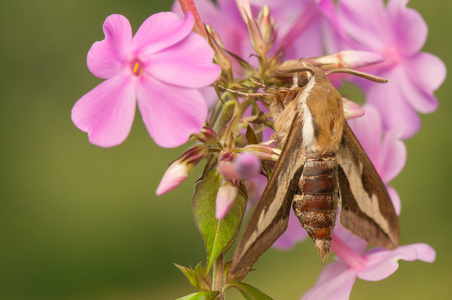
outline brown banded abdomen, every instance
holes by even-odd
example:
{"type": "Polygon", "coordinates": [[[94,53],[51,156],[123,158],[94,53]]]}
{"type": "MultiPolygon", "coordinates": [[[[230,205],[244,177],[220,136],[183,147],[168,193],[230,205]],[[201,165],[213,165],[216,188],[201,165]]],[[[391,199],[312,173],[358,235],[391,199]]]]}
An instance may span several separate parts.
{"type": "Polygon", "coordinates": [[[330,249],[330,243],[335,223],[338,197],[337,162],[334,154],[325,154],[321,155],[312,153],[308,153],[302,175],[299,181],[299,192],[294,196],[293,207],[294,211],[303,227],[314,241],[316,247],[323,261],[327,259],[330,249]]]}

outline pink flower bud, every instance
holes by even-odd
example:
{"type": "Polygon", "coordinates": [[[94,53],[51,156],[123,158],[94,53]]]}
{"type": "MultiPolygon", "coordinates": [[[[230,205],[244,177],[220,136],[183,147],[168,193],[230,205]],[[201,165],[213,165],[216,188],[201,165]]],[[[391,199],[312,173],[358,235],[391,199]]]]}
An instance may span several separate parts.
{"type": "Polygon", "coordinates": [[[366,113],[365,112],[361,107],[360,105],[343,97],[342,99],[343,101],[343,105],[345,117],[346,119],[350,119],[359,117],[364,115],[366,113]]]}
{"type": "Polygon", "coordinates": [[[271,49],[275,41],[276,37],[276,25],[273,19],[271,18],[270,13],[269,7],[266,5],[264,5],[261,10],[258,17],[259,28],[261,29],[262,35],[268,49],[271,49]]]}
{"type": "Polygon", "coordinates": [[[224,46],[222,41],[219,35],[215,32],[213,28],[207,25],[206,27],[208,32],[208,38],[209,42],[213,49],[215,53],[214,57],[216,61],[221,67],[223,71],[227,71],[226,72],[230,77],[232,74],[232,62],[229,55],[227,53],[224,49],[224,46]]]}
{"type": "Polygon", "coordinates": [[[162,195],[174,189],[183,181],[187,178],[189,173],[195,165],[197,165],[200,161],[206,157],[208,153],[208,149],[203,145],[197,145],[188,150],[172,163],[164,174],[162,179],[156,191],[156,195],[162,195]]]}
{"type": "Polygon", "coordinates": [[[362,67],[382,62],[385,58],[382,54],[378,53],[363,51],[343,51],[329,55],[309,58],[303,59],[303,61],[308,62],[316,66],[320,66],[322,69],[341,68],[349,68],[353,69],[362,67]]]}
{"type": "Polygon", "coordinates": [[[226,181],[219,189],[217,194],[216,203],[216,218],[219,220],[223,219],[229,211],[232,206],[233,205],[238,194],[238,190],[235,185],[230,182],[226,181]]]}
{"type": "Polygon", "coordinates": [[[187,178],[189,173],[193,166],[193,164],[189,164],[181,163],[177,160],[178,161],[173,162],[164,174],[162,179],[155,193],[159,196],[164,194],[174,189],[187,178]]]}
{"type": "Polygon", "coordinates": [[[262,32],[252,14],[251,8],[248,0],[236,0],[237,5],[241,16],[244,21],[248,31],[253,48],[260,57],[266,57],[267,51],[268,51],[267,46],[262,35],[262,32]]]}
{"type": "Polygon", "coordinates": [[[251,154],[256,156],[262,160],[274,161],[278,161],[281,151],[281,150],[277,148],[271,146],[259,144],[253,144],[245,146],[243,149],[242,147],[242,152],[247,152],[251,154]]]}
{"type": "Polygon", "coordinates": [[[240,179],[240,178],[236,170],[235,164],[229,161],[220,161],[218,164],[217,170],[224,180],[232,182],[236,185],[240,179]]]}
{"type": "Polygon", "coordinates": [[[197,134],[193,134],[193,136],[201,142],[205,144],[214,144],[218,142],[219,140],[218,134],[212,129],[208,127],[203,127],[200,133],[197,134]]]}
{"type": "Polygon", "coordinates": [[[240,155],[239,155],[235,161],[234,162],[235,169],[238,175],[241,179],[246,180],[250,179],[256,176],[260,171],[262,167],[261,160],[256,156],[250,153],[244,153],[240,155]]]}

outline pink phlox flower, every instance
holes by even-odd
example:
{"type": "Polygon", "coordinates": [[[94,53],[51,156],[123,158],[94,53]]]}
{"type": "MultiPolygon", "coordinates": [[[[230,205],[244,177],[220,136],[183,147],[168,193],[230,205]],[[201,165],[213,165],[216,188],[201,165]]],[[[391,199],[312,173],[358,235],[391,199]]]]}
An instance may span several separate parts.
{"type": "MultiPolygon", "coordinates": [[[[285,52],[284,59],[292,59],[310,56],[318,56],[323,54],[323,37],[326,33],[330,38],[326,40],[331,43],[337,34],[333,2],[329,0],[250,0],[251,9],[256,19],[263,5],[267,5],[270,10],[270,16],[275,21],[277,28],[277,38],[270,55],[283,48],[285,52]]],[[[258,59],[250,55],[254,53],[244,22],[241,17],[235,1],[229,0],[218,0],[216,5],[208,0],[194,0],[202,21],[212,26],[221,38],[224,44],[225,49],[239,56],[256,68],[258,59]]],[[[172,10],[181,15],[180,8],[176,0],[172,10]]],[[[234,72],[238,75],[242,74],[239,65],[235,63],[234,72]]]]}
{"type": "Polygon", "coordinates": [[[303,57],[318,56],[323,55],[325,46],[329,49],[339,49],[337,44],[340,40],[341,26],[339,26],[334,7],[333,1],[329,0],[286,0],[287,4],[283,6],[280,5],[280,1],[274,0],[267,0],[267,5],[276,11],[275,18],[278,28],[278,37],[275,49],[284,49],[285,59],[295,59],[303,57]]]}
{"type": "Polygon", "coordinates": [[[191,133],[200,132],[207,115],[207,105],[198,89],[213,83],[221,72],[220,67],[212,62],[214,52],[201,36],[191,32],[194,24],[193,16],[188,12],[182,21],[172,12],[162,12],[153,15],[146,20],[133,37],[129,21],[121,15],[112,15],[107,18],[103,26],[105,39],[93,44],[88,54],[87,62],[89,70],[96,76],[106,80],[78,100],[72,111],[72,120],[79,129],[88,133],[90,142],[101,147],[110,147],[122,143],[129,134],[133,121],[137,102],[148,132],[158,145],[164,147],[175,147],[187,142],[191,133]]]}
{"type": "Polygon", "coordinates": [[[402,246],[394,250],[388,250],[381,248],[375,248],[364,252],[366,243],[339,226],[336,226],[332,241],[332,250],[336,255],[336,261],[331,263],[326,266],[320,275],[316,283],[301,299],[306,300],[314,299],[318,300],[327,299],[331,299],[344,300],[349,298],[353,285],[357,277],[364,280],[371,281],[378,281],[388,277],[398,269],[398,260],[412,261],[419,260],[426,262],[434,262],[436,254],[433,248],[426,244],[420,243],[402,246]]]}
{"type": "Polygon", "coordinates": [[[388,185],[402,170],[405,165],[407,157],[406,147],[401,139],[402,133],[401,128],[393,128],[385,132],[383,128],[381,113],[372,105],[368,104],[363,106],[365,112],[364,116],[349,120],[349,124],[376,169],[387,189],[392,201],[397,214],[400,214],[401,205],[399,196],[395,189],[388,185]]]}
{"type": "MultiPolygon", "coordinates": [[[[203,22],[211,26],[217,33],[220,37],[226,50],[237,55],[243,59],[256,66],[257,66],[257,59],[250,59],[250,55],[254,52],[248,36],[247,30],[244,22],[241,17],[235,1],[227,0],[219,0],[216,4],[209,0],[194,0],[195,4],[199,14],[203,22]]],[[[232,58],[234,73],[238,76],[242,75],[243,71],[240,65],[232,58]]],[[[179,15],[183,14],[179,4],[177,0],[173,4],[172,11],[179,15]]]]}
{"type": "Polygon", "coordinates": [[[362,80],[357,81],[364,88],[368,102],[376,106],[382,113],[384,130],[396,127],[402,127],[402,138],[408,138],[414,135],[420,128],[420,119],[417,113],[432,113],[438,106],[438,102],[433,93],[444,82],[446,71],[444,63],[434,55],[424,52],[420,52],[425,42],[428,31],[426,23],[418,12],[413,9],[406,7],[408,0],[390,0],[385,8],[384,2],[380,0],[355,1],[351,0],[339,0],[338,16],[342,29],[346,31],[348,35],[340,49],[349,49],[370,51],[383,54],[387,58],[384,62],[367,67],[364,71],[389,79],[390,83],[382,85],[362,80]]]}
{"type": "Polygon", "coordinates": [[[299,220],[291,210],[289,217],[288,226],[285,232],[274,242],[273,247],[279,250],[292,250],[296,243],[304,241],[308,236],[307,232],[301,225],[299,220]]]}
{"type": "Polygon", "coordinates": [[[248,195],[248,203],[247,210],[249,210],[250,206],[256,206],[261,197],[267,183],[267,179],[264,175],[258,174],[257,175],[250,179],[244,181],[244,183],[247,189],[248,195]]]}

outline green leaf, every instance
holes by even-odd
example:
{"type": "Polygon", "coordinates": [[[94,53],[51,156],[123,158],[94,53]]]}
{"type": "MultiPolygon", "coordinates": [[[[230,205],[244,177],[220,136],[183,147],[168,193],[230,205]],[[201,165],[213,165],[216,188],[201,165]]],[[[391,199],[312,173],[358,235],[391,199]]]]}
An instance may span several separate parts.
{"type": "Polygon", "coordinates": [[[197,282],[200,287],[200,290],[205,291],[211,291],[211,288],[212,282],[210,274],[205,271],[207,270],[200,265],[202,264],[198,264],[195,268],[194,271],[194,275],[197,282]]]}
{"type": "Polygon", "coordinates": [[[200,290],[201,290],[196,278],[195,277],[195,273],[193,269],[182,266],[175,263],[173,263],[187,278],[192,285],[196,288],[200,290]]]}
{"type": "Polygon", "coordinates": [[[246,137],[248,144],[258,144],[259,142],[256,136],[254,131],[251,126],[248,125],[246,131],[246,137]]]}
{"type": "Polygon", "coordinates": [[[242,222],[246,207],[246,198],[243,193],[239,193],[234,204],[225,218],[221,220],[217,220],[215,216],[215,204],[217,193],[221,183],[221,178],[216,169],[212,169],[210,172],[196,183],[193,198],[193,213],[196,224],[204,240],[208,257],[207,260],[206,272],[208,273],[217,257],[230,245],[231,245],[237,236],[242,222]]]}
{"type": "Polygon", "coordinates": [[[178,300],[213,300],[221,293],[218,291],[214,291],[210,292],[201,292],[188,295],[177,299],[178,300]]]}
{"type": "Polygon", "coordinates": [[[242,282],[234,281],[232,281],[227,284],[226,289],[232,288],[236,288],[243,296],[246,300],[271,300],[273,299],[256,288],[250,285],[246,284],[242,282]]]}

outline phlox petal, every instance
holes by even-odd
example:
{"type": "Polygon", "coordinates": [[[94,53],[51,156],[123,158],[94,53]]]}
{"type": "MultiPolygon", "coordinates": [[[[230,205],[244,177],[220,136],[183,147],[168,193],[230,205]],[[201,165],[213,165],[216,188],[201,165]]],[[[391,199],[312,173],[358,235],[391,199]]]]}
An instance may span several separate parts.
{"type": "Polygon", "coordinates": [[[149,133],[158,146],[170,148],[179,146],[188,141],[190,134],[200,132],[207,115],[207,106],[205,101],[199,91],[192,89],[187,89],[176,86],[168,85],[145,74],[143,74],[136,89],[138,104],[143,120],[149,133]]]}
{"type": "Polygon", "coordinates": [[[387,24],[387,19],[383,1],[379,0],[368,0],[364,1],[348,0],[341,0],[339,3],[339,14],[341,18],[341,23],[347,32],[351,34],[361,45],[366,45],[372,49],[379,49],[383,47],[390,36],[388,33],[390,30],[387,24]]]}
{"type": "Polygon", "coordinates": [[[395,83],[397,82],[397,75],[394,75],[394,70],[379,75],[392,80],[388,83],[383,85],[369,85],[369,89],[367,91],[367,98],[368,102],[377,107],[380,112],[385,112],[381,114],[383,124],[383,128],[386,130],[394,128],[400,129],[402,134],[401,138],[404,139],[411,137],[419,130],[421,124],[420,119],[415,110],[404,99],[399,88],[395,83]],[[393,80],[394,76],[396,79],[393,80]]]}
{"type": "Polygon", "coordinates": [[[398,67],[394,69],[396,77],[397,83],[399,86],[403,99],[408,103],[416,110],[422,113],[430,113],[436,110],[438,106],[438,101],[434,96],[432,92],[427,92],[421,89],[416,83],[409,79],[408,75],[414,71],[409,68],[402,69],[402,67],[398,67]]]}
{"type": "Polygon", "coordinates": [[[105,79],[109,78],[119,73],[122,69],[127,58],[131,51],[132,37],[132,30],[129,21],[124,16],[115,14],[108,17],[104,22],[103,29],[105,36],[104,40],[94,43],[88,53],[87,60],[87,64],[90,71],[97,77],[105,79]]]}
{"type": "Polygon", "coordinates": [[[426,40],[428,32],[427,26],[423,18],[416,10],[405,7],[408,1],[404,0],[392,0],[388,2],[387,8],[389,20],[392,25],[391,27],[397,44],[398,50],[408,56],[419,52],[422,48],[426,40]]]}
{"type": "Polygon", "coordinates": [[[382,133],[382,123],[380,115],[378,111],[374,106],[370,105],[366,105],[362,107],[365,112],[364,116],[355,119],[347,120],[354,133],[365,151],[374,165],[379,172],[379,168],[377,164],[380,153],[380,145],[382,133]]]}
{"type": "Polygon", "coordinates": [[[399,217],[401,210],[401,202],[400,197],[397,192],[394,188],[390,186],[386,186],[387,190],[393,205],[396,213],[399,217]]]}
{"type": "MultiPolygon", "coordinates": [[[[352,233],[348,230],[346,229],[337,221],[335,227],[334,226],[333,240],[334,240],[336,236],[346,245],[351,249],[357,254],[361,255],[365,250],[367,246],[367,243],[363,240],[352,233]]],[[[335,245],[333,242],[332,249],[331,249],[334,253],[335,249],[335,245]]]]}
{"type": "Polygon", "coordinates": [[[316,14],[318,15],[313,16],[311,21],[298,36],[292,47],[288,48],[295,52],[294,54],[289,51],[285,57],[288,59],[295,59],[301,57],[310,57],[317,56],[323,53],[323,41],[321,37],[322,27],[322,22],[320,18],[320,13],[316,14]]]}
{"type": "Polygon", "coordinates": [[[314,286],[308,292],[304,294],[301,300],[335,299],[336,300],[348,300],[354,283],[356,279],[356,271],[352,269],[348,269],[347,265],[341,261],[340,261],[329,264],[325,267],[314,286]]]}
{"type": "Polygon", "coordinates": [[[443,62],[436,57],[427,53],[421,53],[407,60],[403,64],[403,68],[404,72],[399,74],[398,81],[403,94],[406,100],[418,111],[424,113],[430,113],[436,110],[438,106],[438,101],[433,94],[433,92],[445,79],[446,70],[443,62]]]}
{"type": "Polygon", "coordinates": [[[402,259],[406,261],[412,261],[417,259],[429,262],[434,261],[435,252],[431,247],[425,244],[413,244],[411,245],[402,246],[392,251],[379,248],[371,250],[364,255],[365,259],[367,260],[366,267],[359,271],[357,275],[359,278],[370,281],[377,281],[386,278],[395,272],[399,268],[398,260],[402,259]]]}
{"type": "Polygon", "coordinates": [[[221,72],[221,66],[212,63],[214,52],[208,45],[207,40],[196,34],[190,34],[187,38],[175,45],[163,51],[156,53],[150,57],[151,59],[146,62],[149,66],[147,70],[153,77],[170,84],[190,88],[198,88],[203,87],[212,83],[217,79],[221,72]]]}
{"type": "Polygon", "coordinates": [[[422,52],[407,60],[405,68],[412,71],[407,74],[423,91],[431,93],[440,87],[444,81],[446,77],[446,67],[443,61],[442,61],[437,57],[429,53],[422,52]]]}
{"type": "Polygon", "coordinates": [[[89,140],[92,144],[103,147],[110,147],[115,146],[123,142],[129,134],[133,122],[136,106],[134,86],[134,78],[122,74],[116,76],[105,81],[79,99],[72,109],[72,121],[82,131],[88,132],[89,140]]]}
{"type": "Polygon", "coordinates": [[[190,34],[194,24],[194,19],[191,13],[187,13],[182,21],[175,13],[169,12],[161,12],[151,16],[145,20],[136,33],[133,39],[133,48],[135,52],[144,55],[152,54],[166,48],[170,47],[175,44],[186,38],[188,34],[190,34]]]}
{"type": "Polygon", "coordinates": [[[294,214],[295,213],[290,213],[287,230],[277,239],[272,246],[280,250],[288,250],[294,247],[296,243],[305,240],[308,236],[307,232],[303,229],[298,219],[294,214]]]}
{"type": "Polygon", "coordinates": [[[407,152],[405,144],[400,140],[401,132],[397,128],[386,132],[382,145],[380,152],[381,151],[379,158],[379,171],[383,182],[387,183],[391,181],[401,172],[404,167],[406,163],[407,157],[407,152]]]}

